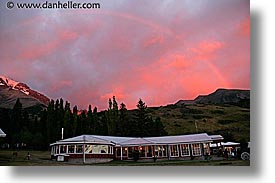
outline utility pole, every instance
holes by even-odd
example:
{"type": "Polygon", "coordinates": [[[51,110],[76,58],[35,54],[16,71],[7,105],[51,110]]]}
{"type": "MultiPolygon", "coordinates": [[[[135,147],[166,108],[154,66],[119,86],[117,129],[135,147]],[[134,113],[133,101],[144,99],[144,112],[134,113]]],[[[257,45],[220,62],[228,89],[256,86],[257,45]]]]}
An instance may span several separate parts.
{"type": "Polygon", "coordinates": [[[83,144],[83,164],[85,164],[85,142],[86,138],[84,134],[83,139],[84,143],[83,144]]]}
{"type": "Polygon", "coordinates": [[[63,140],[64,134],[64,128],[62,128],[61,131],[61,140],[63,140]]]}

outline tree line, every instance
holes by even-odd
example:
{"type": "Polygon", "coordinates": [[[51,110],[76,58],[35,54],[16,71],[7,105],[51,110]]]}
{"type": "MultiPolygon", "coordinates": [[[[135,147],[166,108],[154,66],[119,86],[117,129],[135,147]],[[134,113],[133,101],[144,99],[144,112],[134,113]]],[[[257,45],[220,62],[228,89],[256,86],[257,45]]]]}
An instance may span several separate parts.
{"type": "Polygon", "coordinates": [[[7,135],[6,138],[1,139],[0,143],[4,144],[5,143],[10,145],[10,147],[15,148],[48,149],[49,144],[61,139],[61,129],[64,128],[64,138],[68,138],[84,134],[137,137],[158,136],[168,135],[164,128],[164,126],[159,117],[153,119],[148,113],[146,103],[139,99],[136,110],[128,110],[124,103],[118,104],[115,97],[109,99],[109,106],[107,110],[98,112],[97,106],[93,108],[90,104],[87,110],[78,110],[77,106],[73,106],[72,110],[69,101],[64,102],[62,98],[55,100],[57,101],[51,100],[47,108],[42,111],[37,115],[33,116],[29,114],[26,110],[22,109],[22,104],[18,98],[13,108],[14,109],[0,109],[0,115],[1,127],[7,135]]]}

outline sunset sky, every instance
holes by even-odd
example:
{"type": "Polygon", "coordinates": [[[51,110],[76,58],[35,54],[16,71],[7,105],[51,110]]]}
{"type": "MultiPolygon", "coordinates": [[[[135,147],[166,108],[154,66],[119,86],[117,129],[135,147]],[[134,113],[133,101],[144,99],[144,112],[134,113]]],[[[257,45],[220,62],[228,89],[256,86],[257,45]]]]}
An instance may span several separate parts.
{"type": "MultiPolygon", "coordinates": [[[[114,95],[119,103],[124,102],[129,109],[134,108],[139,98],[143,99],[148,106],[158,106],[176,102],[181,99],[192,99],[201,94],[208,94],[219,88],[229,88],[250,89],[250,13],[249,0],[162,0],[121,0],[107,1],[93,1],[101,3],[101,9],[81,10],[9,10],[5,8],[5,2],[1,1],[0,8],[0,74],[18,81],[23,82],[52,99],[62,98],[83,109],[89,105],[96,106],[100,109],[106,109],[108,105],[108,99],[114,95]]],[[[44,2],[32,0],[27,2],[44,2]]],[[[90,2],[78,0],[74,2],[90,2]]]]}

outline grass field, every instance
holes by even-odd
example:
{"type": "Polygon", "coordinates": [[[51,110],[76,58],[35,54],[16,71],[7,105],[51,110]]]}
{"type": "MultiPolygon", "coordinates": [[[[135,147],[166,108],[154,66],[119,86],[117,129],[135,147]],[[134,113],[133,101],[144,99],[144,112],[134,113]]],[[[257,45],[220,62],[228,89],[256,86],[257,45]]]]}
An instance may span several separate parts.
{"type": "Polygon", "coordinates": [[[17,157],[13,157],[13,151],[0,150],[0,166],[77,166],[132,166],[250,166],[250,161],[235,160],[207,161],[200,161],[196,160],[190,161],[176,160],[172,160],[168,161],[168,160],[152,162],[142,162],[136,161],[138,162],[130,161],[113,161],[108,163],[92,164],[72,164],[68,162],[57,162],[50,159],[50,153],[47,151],[29,151],[32,159],[28,160],[26,158],[28,151],[18,151],[17,157]]]}
{"type": "Polygon", "coordinates": [[[222,104],[218,105],[212,104],[189,104],[187,105],[178,106],[176,105],[170,105],[159,107],[148,108],[149,114],[155,117],[160,117],[165,127],[165,129],[169,135],[188,134],[205,132],[211,134],[218,134],[223,135],[225,139],[229,139],[232,141],[238,141],[245,140],[246,142],[250,141],[250,109],[227,104],[222,104]]]}

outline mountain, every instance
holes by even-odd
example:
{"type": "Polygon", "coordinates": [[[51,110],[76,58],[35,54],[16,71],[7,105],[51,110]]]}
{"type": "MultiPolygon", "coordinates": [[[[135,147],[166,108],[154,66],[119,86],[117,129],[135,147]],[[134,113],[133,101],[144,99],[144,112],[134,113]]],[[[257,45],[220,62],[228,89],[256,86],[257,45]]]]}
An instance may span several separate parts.
{"type": "Polygon", "coordinates": [[[230,89],[217,89],[216,91],[208,95],[200,95],[193,100],[179,100],[176,104],[176,105],[189,104],[234,104],[247,105],[250,99],[250,90],[230,89]]]}
{"type": "Polygon", "coordinates": [[[47,106],[50,100],[49,98],[42,94],[32,89],[27,85],[25,84],[0,75],[0,108],[7,108],[12,109],[17,99],[19,98],[23,108],[37,107],[41,107],[43,108],[47,106]]]}

